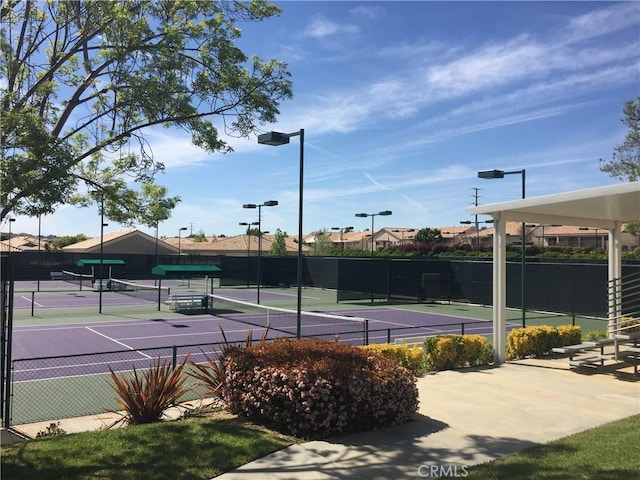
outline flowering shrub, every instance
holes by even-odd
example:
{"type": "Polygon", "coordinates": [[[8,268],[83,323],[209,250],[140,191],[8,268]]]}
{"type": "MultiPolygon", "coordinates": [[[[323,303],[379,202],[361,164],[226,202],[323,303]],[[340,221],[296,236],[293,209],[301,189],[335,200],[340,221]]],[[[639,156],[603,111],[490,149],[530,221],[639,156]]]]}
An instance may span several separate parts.
{"type": "Polygon", "coordinates": [[[418,409],[418,394],[414,375],[407,369],[382,356],[353,346],[326,341],[306,339],[279,339],[269,343],[265,342],[245,348],[233,347],[226,350],[222,361],[225,371],[223,395],[231,412],[249,417],[283,433],[315,438],[320,438],[342,432],[364,431],[407,422],[418,409]]]}
{"type": "Polygon", "coordinates": [[[571,344],[580,343],[580,327],[564,326],[555,327],[547,325],[540,325],[514,329],[507,335],[507,358],[512,359],[523,358],[529,356],[541,356],[549,353],[553,348],[571,344]]]}
{"type": "Polygon", "coordinates": [[[411,347],[401,344],[397,345],[387,344],[372,344],[361,348],[366,350],[378,353],[385,357],[394,361],[398,364],[410,370],[414,375],[418,375],[422,373],[424,368],[423,350],[416,345],[411,347]]]}
{"type": "Polygon", "coordinates": [[[485,364],[490,363],[492,359],[492,347],[487,341],[485,337],[478,335],[446,335],[442,336],[430,337],[426,339],[424,344],[425,358],[425,363],[428,369],[433,370],[440,370],[485,364]]]}

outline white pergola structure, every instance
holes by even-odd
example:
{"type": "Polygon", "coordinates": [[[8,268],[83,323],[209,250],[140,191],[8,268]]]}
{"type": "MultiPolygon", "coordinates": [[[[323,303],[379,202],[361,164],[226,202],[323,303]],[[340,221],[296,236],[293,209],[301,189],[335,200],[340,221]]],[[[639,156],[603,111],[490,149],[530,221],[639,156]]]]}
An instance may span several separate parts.
{"type": "MultiPolygon", "coordinates": [[[[493,329],[494,359],[496,363],[504,363],[506,353],[506,222],[529,222],[543,224],[555,224],[590,227],[607,230],[609,239],[608,254],[608,277],[610,281],[621,277],[621,251],[620,236],[623,223],[640,223],[640,181],[608,186],[473,207],[466,209],[472,215],[489,215],[493,218],[495,231],[493,239],[493,329]]],[[[608,314],[610,331],[615,328],[614,324],[620,312],[616,311],[619,307],[610,305],[608,314]]]]}

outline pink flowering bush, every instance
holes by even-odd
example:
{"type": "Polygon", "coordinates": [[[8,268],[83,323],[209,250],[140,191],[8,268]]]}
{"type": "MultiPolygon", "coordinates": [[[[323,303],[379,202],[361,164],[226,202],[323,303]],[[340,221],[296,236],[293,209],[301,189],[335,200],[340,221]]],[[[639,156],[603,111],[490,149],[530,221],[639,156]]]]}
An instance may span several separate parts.
{"type": "Polygon", "coordinates": [[[281,339],[262,343],[244,348],[232,347],[226,350],[222,361],[225,371],[223,394],[230,411],[250,418],[283,433],[310,438],[321,438],[340,433],[364,431],[407,422],[418,409],[418,395],[415,376],[407,369],[378,354],[349,345],[329,341],[304,339],[281,339]]]}

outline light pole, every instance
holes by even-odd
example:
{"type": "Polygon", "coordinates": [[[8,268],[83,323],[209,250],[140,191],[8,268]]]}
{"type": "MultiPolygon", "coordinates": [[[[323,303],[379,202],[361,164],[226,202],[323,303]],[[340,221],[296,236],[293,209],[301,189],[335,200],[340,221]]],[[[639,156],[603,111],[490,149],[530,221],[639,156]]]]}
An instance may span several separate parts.
{"type": "Polygon", "coordinates": [[[297,132],[287,133],[283,133],[272,131],[258,136],[258,143],[267,145],[276,146],[284,145],[289,143],[291,137],[300,136],[299,164],[299,194],[298,217],[298,240],[297,263],[297,338],[301,338],[301,320],[302,298],[302,255],[303,233],[303,205],[304,161],[304,129],[301,129],[297,132]]]}
{"type": "MultiPolygon", "coordinates": [[[[526,314],[525,291],[525,267],[526,245],[526,226],[524,222],[522,224],[522,236],[521,259],[521,300],[522,322],[522,327],[526,327],[526,314]]],[[[525,183],[526,173],[525,169],[519,170],[509,171],[495,170],[479,171],[478,174],[478,178],[487,179],[502,179],[506,175],[517,174],[521,174],[521,181],[522,199],[525,199],[525,183]]]]}
{"type": "Polygon", "coordinates": [[[479,224],[482,223],[492,224],[494,220],[478,221],[477,219],[477,215],[475,216],[475,220],[474,222],[470,221],[460,221],[460,224],[468,225],[475,224],[476,236],[476,258],[478,259],[480,255],[480,243],[479,228],[479,224]]]}
{"type": "MultiPolygon", "coordinates": [[[[584,231],[588,231],[593,230],[595,231],[594,240],[594,250],[597,255],[598,249],[598,228],[584,227],[579,227],[579,230],[584,231]]],[[[602,243],[602,248],[604,251],[604,240],[602,243]]]]}
{"type": "Polygon", "coordinates": [[[12,238],[11,227],[12,223],[16,221],[16,219],[14,218],[8,218],[9,225],[8,244],[8,254],[11,254],[11,236],[12,238]]]}
{"type": "Polygon", "coordinates": [[[374,222],[375,216],[387,216],[392,215],[392,211],[388,210],[384,210],[386,211],[381,211],[377,213],[356,213],[355,216],[361,218],[371,217],[371,257],[373,260],[374,252],[374,233],[375,235],[374,226],[374,222]]]}
{"type": "Polygon", "coordinates": [[[104,247],[104,227],[109,225],[104,222],[104,191],[91,191],[91,194],[100,194],[100,212],[101,218],[100,241],[100,254],[99,277],[99,313],[102,314],[102,298],[104,285],[103,284],[103,267],[104,259],[103,261],[104,247]]]}
{"type": "Polygon", "coordinates": [[[187,227],[183,227],[179,228],[179,243],[178,241],[179,256],[181,256],[181,232],[184,231],[188,230],[187,227]]]}
{"type": "Polygon", "coordinates": [[[344,236],[343,238],[344,233],[347,233],[352,231],[354,227],[350,226],[348,227],[331,227],[331,230],[339,231],[340,233],[341,251],[343,254],[344,250],[344,236]]]}
{"type": "Polygon", "coordinates": [[[274,200],[270,200],[260,204],[243,204],[243,208],[250,209],[258,209],[258,260],[257,271],[257,303],[260,304],[260,295],[261,273],[261,265],[262,243],[261,218],[261,209],[263,206],[267,207],[278,206],[278,201],[274,200]]]}
{"type": "Polygon", "coordinates": [[[239,226],[247,226],[247,232],[246,232],[248,237],[247,242],[247,289],[250,285],[250,240],[251,234],[250,227],[254,225],[258,225],[258,222],[239,222],[239,226]]]}

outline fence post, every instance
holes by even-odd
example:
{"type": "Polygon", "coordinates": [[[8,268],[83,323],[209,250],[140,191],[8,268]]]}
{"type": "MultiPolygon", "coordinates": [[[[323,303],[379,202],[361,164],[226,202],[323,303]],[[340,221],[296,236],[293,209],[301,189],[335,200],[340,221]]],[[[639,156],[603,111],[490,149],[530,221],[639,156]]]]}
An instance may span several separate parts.
{"type": "Polygon", "coordinates": [[[35,298],[35,293],[33,290],[31,293],[31,315],[33,318],[34,314],[35,298]]]}
{"type": "Polygon", "coordinates": [[[177,347],[175,344],[172,348],[172,368],[175,369],[177,364],[177,347]]]}

